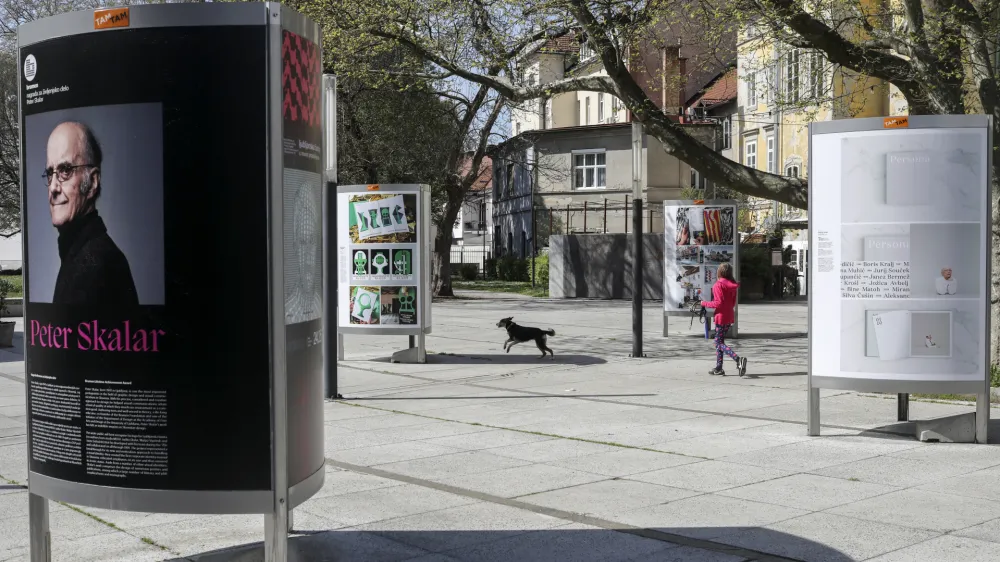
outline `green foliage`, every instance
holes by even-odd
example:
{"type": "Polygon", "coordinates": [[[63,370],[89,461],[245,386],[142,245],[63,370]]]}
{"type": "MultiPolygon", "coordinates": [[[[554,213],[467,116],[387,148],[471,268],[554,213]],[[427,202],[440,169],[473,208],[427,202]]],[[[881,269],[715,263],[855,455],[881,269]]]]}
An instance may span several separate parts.
{"type": "Polygon", "coordinates": [[[529,268],[528,260],[507,256],[500,259],[497,263],[497,272],[499,281],[518,282],[523,282],[530,281],[529,268]]]}
{"type": "Polygon", "coordinates": [[[15,291],[16,287],[13,283],[4,277],[0,277],[0,316],[5,316],[8,312],[8,307],[7,302],[9,295],[15,291]]]}
{"type": "Polygon", "coordinates": [[[535,270],[535,282],[536,286],[541,286],[548,287],[549,283],[549,258],[548,254],[543,254],[535,257],[534,272],[535,270]]]}
{"type": "Polygon", "coordinates": [[[498,279],[498,260],[494,257],[490,257],[485,260],[485,268],[484,275],[487,280],[494,280],[498,279]]]}
{"type": "Polygon", "coordinates": [[[1000,365],[992,364],[990,369],[991,381],[991,387],[1000,387],[1000,365]]]}
{"type": "Polygon", "coordinates": [[[772,268],[770,260],[770,252],[765,246],[757,245],[741,245],[739,252],[739,269],[740,281],[745,282],[754,279],[769,280],[772,275],[772,268]]]}
{"type": "Polygon", "coordinates": [[[460,278],[466,281],[473,281],[477,279],[479,275],[478,266],[475,264],[461,264],[459,268],[460,278]]]}

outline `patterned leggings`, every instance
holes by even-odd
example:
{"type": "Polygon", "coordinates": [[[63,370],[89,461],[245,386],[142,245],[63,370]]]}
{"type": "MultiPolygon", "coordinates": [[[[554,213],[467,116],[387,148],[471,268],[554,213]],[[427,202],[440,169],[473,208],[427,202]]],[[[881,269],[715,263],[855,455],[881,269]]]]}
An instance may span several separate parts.
{"type": "Polygon", "coordinates": [[[725,343],[725,336],[733,324],[716,325],[716,334],[715,339],[717,368],[722,370],[724,355],[727,355],[731,358],[738,361],[739,358],[735,351],[725,343]]]}

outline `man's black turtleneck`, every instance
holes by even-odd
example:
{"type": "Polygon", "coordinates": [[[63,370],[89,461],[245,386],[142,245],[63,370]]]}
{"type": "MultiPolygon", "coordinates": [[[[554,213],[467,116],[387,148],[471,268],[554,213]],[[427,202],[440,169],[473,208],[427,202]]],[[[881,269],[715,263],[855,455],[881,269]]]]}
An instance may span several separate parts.
{"type": "Polygon", "coordinates": [[[108,234],[106,227],[95,209],[68,224],[58,228],[58,247],[61,263],[54,290],[53,303],[121,307],[138,305],[138,296],[127,259],[108,234]]]}

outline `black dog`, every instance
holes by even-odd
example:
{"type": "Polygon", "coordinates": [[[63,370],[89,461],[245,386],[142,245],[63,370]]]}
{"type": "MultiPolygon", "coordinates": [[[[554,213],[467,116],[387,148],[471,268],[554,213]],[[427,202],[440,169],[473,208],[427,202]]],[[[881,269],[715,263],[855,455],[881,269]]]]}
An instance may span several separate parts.
{"type": "Polygon", "coordinates": [[[555,336],[555,330],[544,330],[532,327],[523,327],[518,325],[512,321],[512,316],[498,321],[497,327],[506,328],[508,335],[508,339],[504,344],[504,349],[509,353],[511,347],[516,344],[534,340],[537,346],[542,352],[543,359],[546,351],[554,357],[553,351],[545,345],[547,336],[555,336]]]}

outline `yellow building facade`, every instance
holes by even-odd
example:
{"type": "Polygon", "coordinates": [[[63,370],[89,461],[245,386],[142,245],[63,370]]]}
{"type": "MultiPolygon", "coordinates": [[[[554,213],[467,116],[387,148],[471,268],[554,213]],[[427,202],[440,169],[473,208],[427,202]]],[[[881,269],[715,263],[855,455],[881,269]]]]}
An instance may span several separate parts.
{"type": "MultiPolygon", "coordinates": [[[[829,63],[821,52],[797,48],[775,42],[766,28],[758,30],[751,26],[740,34],[737,50],[738,84],[738,113],[734,120],[734,159],[760,170],[787,176],[808,177],[809,149],[808,124],[814,121],[884,116],[906,114],[906,105],[898,91],[882,80],[861,75],[829,63]]],[[[751,219],[754,229],[762,233],[771,231],[778,222],[805,220],[805,212],[763,199],[751,198],[751,219]]],[[[788,232],[792,240],[805,237],[805,232],[797,233],[788,232]]]]}

